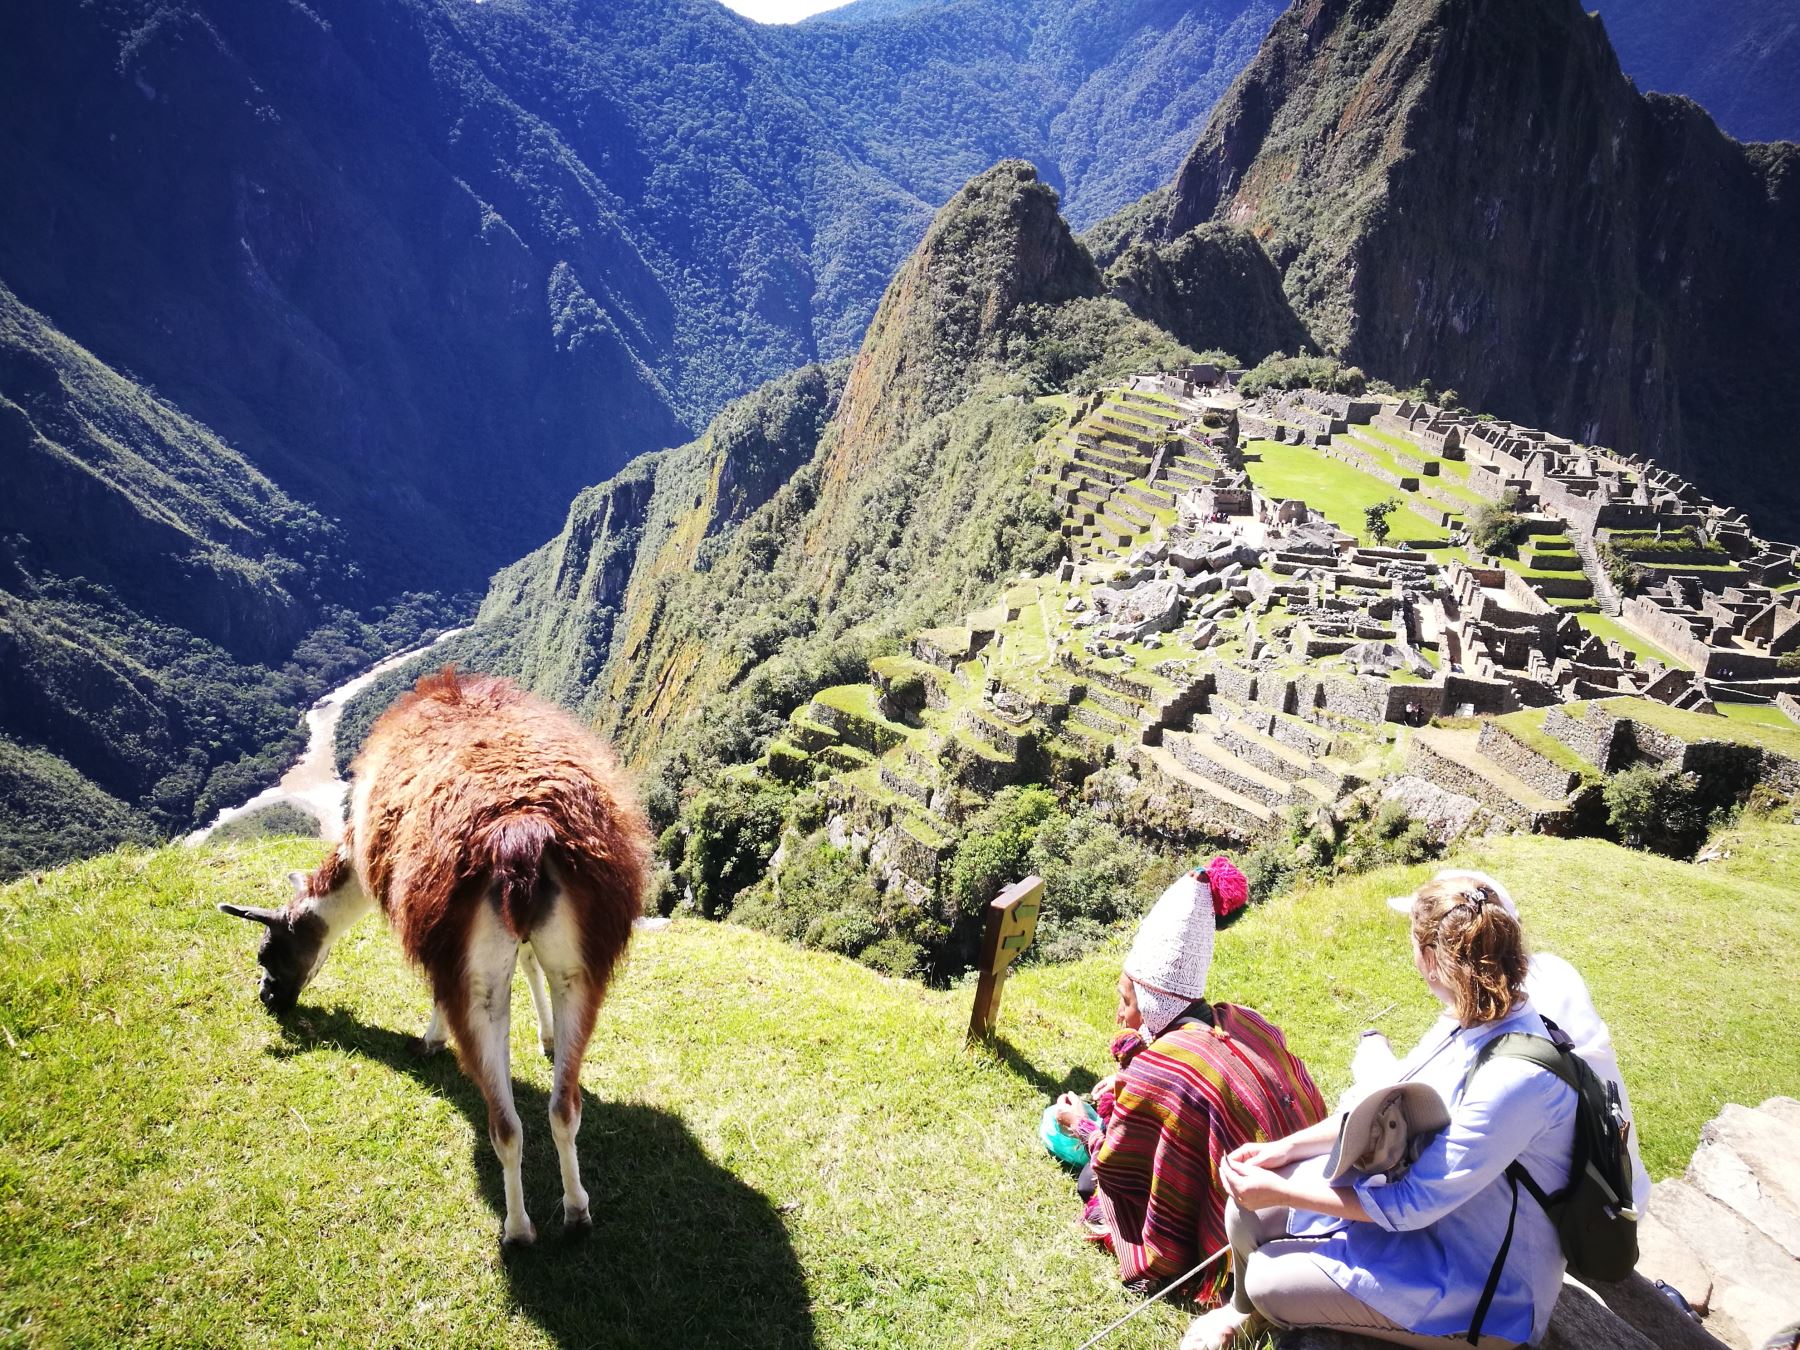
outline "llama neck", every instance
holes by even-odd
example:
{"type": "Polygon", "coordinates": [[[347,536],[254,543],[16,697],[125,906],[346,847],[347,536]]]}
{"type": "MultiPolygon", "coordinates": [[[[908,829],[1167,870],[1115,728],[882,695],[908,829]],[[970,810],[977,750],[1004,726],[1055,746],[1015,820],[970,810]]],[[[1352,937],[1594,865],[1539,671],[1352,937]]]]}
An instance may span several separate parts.
{"type": "Polygon", "coordinates": [[[297,898],[291,911],[302,917],[296,927],[312,927],[318,935],[318,945],[306,978],[310,981],[337,939],[373,908],[373,903],[353,873],[340,886],[324,895],[308,895],[297,898]]]}

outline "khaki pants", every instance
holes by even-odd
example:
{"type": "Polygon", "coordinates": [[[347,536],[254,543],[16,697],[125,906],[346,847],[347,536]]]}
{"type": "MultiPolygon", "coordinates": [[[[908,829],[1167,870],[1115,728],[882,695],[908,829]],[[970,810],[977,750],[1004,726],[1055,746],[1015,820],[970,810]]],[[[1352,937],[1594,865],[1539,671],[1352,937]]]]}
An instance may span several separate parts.
{"type": "MultiPolygon", "coordinates": [[[[1408,1331],[1341,1288],[1314,1256],[1315,1240],[1286,1237],[1287,1208],[1245,1212],[1228,1199],[1225,1210],[1225,1226],[1233,1251],[1234,1286],[1233,1303],[1238,1312],[1258,1312],[1278,1327],[1321,1327],[1351,1332],[1394,1344],[1440,1350],[1468,1343],[1465,1336],[1430,1336],[1408,1331]]],[[[1475,1350],[1513,1350],[1514,1342],[1483,1334],[1475,1350]]]]}

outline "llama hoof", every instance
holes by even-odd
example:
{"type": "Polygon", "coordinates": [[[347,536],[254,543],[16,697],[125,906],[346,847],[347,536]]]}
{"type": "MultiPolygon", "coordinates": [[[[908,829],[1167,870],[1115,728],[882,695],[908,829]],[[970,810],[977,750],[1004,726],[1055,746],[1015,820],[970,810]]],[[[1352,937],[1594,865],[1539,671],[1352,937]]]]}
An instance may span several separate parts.
{"type": "Polygon", "coordinates": [[[548,1060],[554,1060],[555,1054],[555,1047],[553,1041],[541,1041],[540,1044],[543,1055],[548,1060]]]}
{"type": "Polygon", "coordinates": [[[593,1230],[593,1221],[590,1208],[585,1205],[578,1209],[564,1208],[564,1236],[571,1240],[578,1240],[586,1237],[593,1230]]]}
{"type": "Polygon", "coordinates": [[[444,1049],[447,1044],[446,1040],[421,1037],[414,1044],[415,1054],[422,1058],[429,1057],[444,1049]]]}
{"type": "Polygon", "coordinates": [[[537,1234],[534,1226],[527,1219],[517,1232],[502,1230],[502,1249],[507,1250],[520,1250],[532,1246],[535,1242],[537,1234]]]}

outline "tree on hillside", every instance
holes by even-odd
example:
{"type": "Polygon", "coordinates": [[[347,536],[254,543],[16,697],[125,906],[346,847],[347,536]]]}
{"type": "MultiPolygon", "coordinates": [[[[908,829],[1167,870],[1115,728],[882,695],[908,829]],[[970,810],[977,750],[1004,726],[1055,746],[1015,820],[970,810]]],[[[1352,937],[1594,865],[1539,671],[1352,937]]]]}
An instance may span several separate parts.
{"type": "Polygon", "coordinates": [[[1378,546],[1384,546],[1391,533],[1391,516],[1402,506],[1398,498],[1388,498],[1372,504],[1364,509],[1365,528],[1378,546]]]}

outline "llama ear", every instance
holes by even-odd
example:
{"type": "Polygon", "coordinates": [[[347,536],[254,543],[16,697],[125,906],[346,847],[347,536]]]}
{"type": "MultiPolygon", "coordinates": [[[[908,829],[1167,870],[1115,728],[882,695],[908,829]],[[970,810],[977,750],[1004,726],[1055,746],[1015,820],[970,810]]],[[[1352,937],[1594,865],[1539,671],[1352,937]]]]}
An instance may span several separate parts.
{"type": "Polygon", "coordinates": [[[282,922],[282,915],[277,911],[267,909],[224,903],[220,903],[217,909],[226,914],[260,923],[273,928],[282,922]]]}
{"type": "Polygon", "coordinates": [[[296,870],[289,871],[286,875],[296,897],[303,898],[307,895],[310,878],[310,874],[303,871],[296,870]]]}

